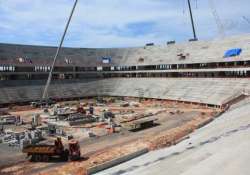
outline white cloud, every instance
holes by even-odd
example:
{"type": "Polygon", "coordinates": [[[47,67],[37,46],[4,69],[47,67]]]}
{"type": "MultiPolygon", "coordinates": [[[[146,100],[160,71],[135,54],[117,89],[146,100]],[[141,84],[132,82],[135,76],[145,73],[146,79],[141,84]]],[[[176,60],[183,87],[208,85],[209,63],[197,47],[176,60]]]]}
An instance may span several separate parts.
{"type": "MultiPolygon", "coordinates": [[[[192,37],[192,33],[187,8],[183,15],[184,0],[175,1],[165,0],[80,0],[72,21],[67,38],[64,45],[78,47],[113,47],[136,46],[143,45],[147,42],[164,43],[168,40],[187,40],[192,37]],[[142,22],[154,22],[155,24],[150,32],[142,35],[126,35],[132,30],[128,30],[128,25],[131,24],[141,23],[142,22]],[[113,29],[117,29],[123,34],[121,34],[113,29]]],[[[57,45],[65,25],[66,21],[73,4],[73,0],[0,0],[0,42],[7,42],[29,44],[57,45]]],[[[246,16],[250,17],[249,8],[250,2],[246,0],[233,1],[229,0],[216,1],[218,13],[225,25],[228,35],[248,32],[248,24],[242,20],[242,16],[246,16]]],[[[212,38],[217,36],[217,30],[215,22],[208,5],[207,0],[199,1],[197,10],[194,4],[194,17],[197,28],[198,37],[202,39],[212,38]]]]}

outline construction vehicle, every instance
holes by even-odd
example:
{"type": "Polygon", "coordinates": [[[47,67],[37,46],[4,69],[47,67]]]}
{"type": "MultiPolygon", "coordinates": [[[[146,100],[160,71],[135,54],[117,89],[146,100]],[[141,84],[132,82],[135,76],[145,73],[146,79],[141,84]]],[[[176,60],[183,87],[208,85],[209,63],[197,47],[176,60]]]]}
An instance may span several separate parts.
{"type": "Polygon", "coordinates": [[[146,117],[138,119],[133,120],[128,122],[122,123],[121,124],[122,127],[127,129],[129,130],[133,130],[142,129],[154,126],[154,122],[158,120],[158,119],[153,116],[151,117],[146,117]]]}
{"type": "Polygon", "coordinates": [[[75,160],[79,160],[81,156],[80,147],[78,141],[71,139],[73,140],[70,140],[68,144],[69,144],[69,156],[70,160],[74,161],[75,160]]]}
{"type": "Polygon", "coordinates": [[[69,149],[65,149],[62,143],[61,138],[57,138],[55,141],[54,145],[29,145],[23,148],[22,152],[27,154],[27,158],[28,157],[32,156],[30,160],[36,162],[48,162],[51,157],[57,157],[61,159],[63,161],[68,161],[69,157],[71,160],[75,160],[80,159],[81,154],[80,149],[79,143],[76,141],[71,140],[69,143],[69,149]]]}
{"type": "Polygon", "coordinates": [[[86,111],[82,105],[81,105],[77,107],[77,113],[86,114],[86,111]]]}

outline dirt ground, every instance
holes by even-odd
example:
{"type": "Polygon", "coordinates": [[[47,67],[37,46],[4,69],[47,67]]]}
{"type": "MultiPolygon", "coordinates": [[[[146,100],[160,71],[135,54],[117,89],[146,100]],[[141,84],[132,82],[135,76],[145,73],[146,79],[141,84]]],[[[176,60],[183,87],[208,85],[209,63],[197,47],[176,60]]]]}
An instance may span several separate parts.
{"type": "MultiPolygon", "coordinates": [[[[155,149],[162,147],[171,145],[171,140],[185,136],[191,130],[196,128],[199,123],[213,117],[218,112],[218,110],[201,107],[196,105],[192,105],[181,103],[158,101],[146,101],[141,103],[139,107],[121,107],[116,104],[110,104],[103,107],[95,107],[97,113],[106,108],[113,112],[128,111],[132,110],[138,113],[142,113],[146,111],[158,112],[156,116],[158,119],[155,126],[135,132],[123,130],[119,133],[116,133],[94,138],[89,138],[80,140],[81,151],[84,158],[82,161],[76,162],[59,162],[56,160],[46,163],[32,163],[28,161],[24,161],[23,157],[18,157],[19,153],[13,154],[12,158],[16,157],[14,164],[0,167],[0,174],[40,174],[38,173],[47,174],[77,174],[79,171],[74,171],[69,167],[73,164],[78,166],[78,170],[82,173],[87,166],[90,166],[90,162],[95,161],[92,159],[98,158],[99,155],[110,155],[105,159],[109,160],[117,156],[124,154],[122,150],[126,150],[127,153],[132,152],[136,149],[146,148],[155,149]],[[174,136],[167,142],[170,137],[165,137],[170,134],[174,136]],[[59,173],[59,169],[63,168],[62,173],[59,173]]],[[[15,111],[14,114],[17,114],[25,118],[32,114],[41,112],[41,109],[22,111],[15,111]]],[[[3,156],[3,158],[1,153],[1,159],[8,160],[10,164],[11,160],[8,156],[3,156]]]]}

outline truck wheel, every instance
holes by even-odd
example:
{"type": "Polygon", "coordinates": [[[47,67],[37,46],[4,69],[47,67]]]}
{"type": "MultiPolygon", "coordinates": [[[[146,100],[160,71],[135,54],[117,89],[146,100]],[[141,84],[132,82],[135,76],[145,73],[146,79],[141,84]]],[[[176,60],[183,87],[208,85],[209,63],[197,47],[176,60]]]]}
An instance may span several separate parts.
{"type": "Polygon", "coordinates": [[[62,152],[62,157],[61,157],[63,161],[68,161],[69,159],[69,149],[68,151],[67,149],[62,152]]]}
{"type": "Polygon", "coordinates": [[[35,155],[32,154],[31,157],[30,161],[33,162],[35,161],[35,155]]]}
{"type": "Polygon", "coordinates": [[[41,162],[42,160],[42,156],[40,155],[34,155],[34,161],[37,162],[41,162]]]}
{"type": "Polygon", "coordinates": [[[42,158],[43,162],[48,162],[49,160],[49,156],[47,155],[43,155],[42,158]]]}

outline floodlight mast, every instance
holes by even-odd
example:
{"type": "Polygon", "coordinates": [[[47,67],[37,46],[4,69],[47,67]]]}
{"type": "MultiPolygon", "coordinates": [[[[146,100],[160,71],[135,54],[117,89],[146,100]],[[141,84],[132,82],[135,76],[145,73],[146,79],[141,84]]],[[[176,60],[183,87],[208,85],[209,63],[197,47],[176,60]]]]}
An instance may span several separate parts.
{"type": "Polygon", "coordinates": [[[72,9],[68,20],[62,37],[60,43],[58,47],[55,55],[53,61],[52,66],[51,66],[48,78],[43,92],[42,99],[45,99],[45,101],[48,97],[48,90],[51,82],[53,71],[57,58],[59,54],[65,37],[70,23],[76,7],[78,0],[75,0],[75,2],[72,9]]]}
{"type": "Polygon", "coordinates": [[[198,40],[197,36],[196,35],[196,30],[195,29],[193,17],[191,4],[190,1],[191,0],[188,0],[188,3],[190,15],[192,27],[193,32],[193,36],[194,38],[192,39],[197,40],[198,40]]]}

